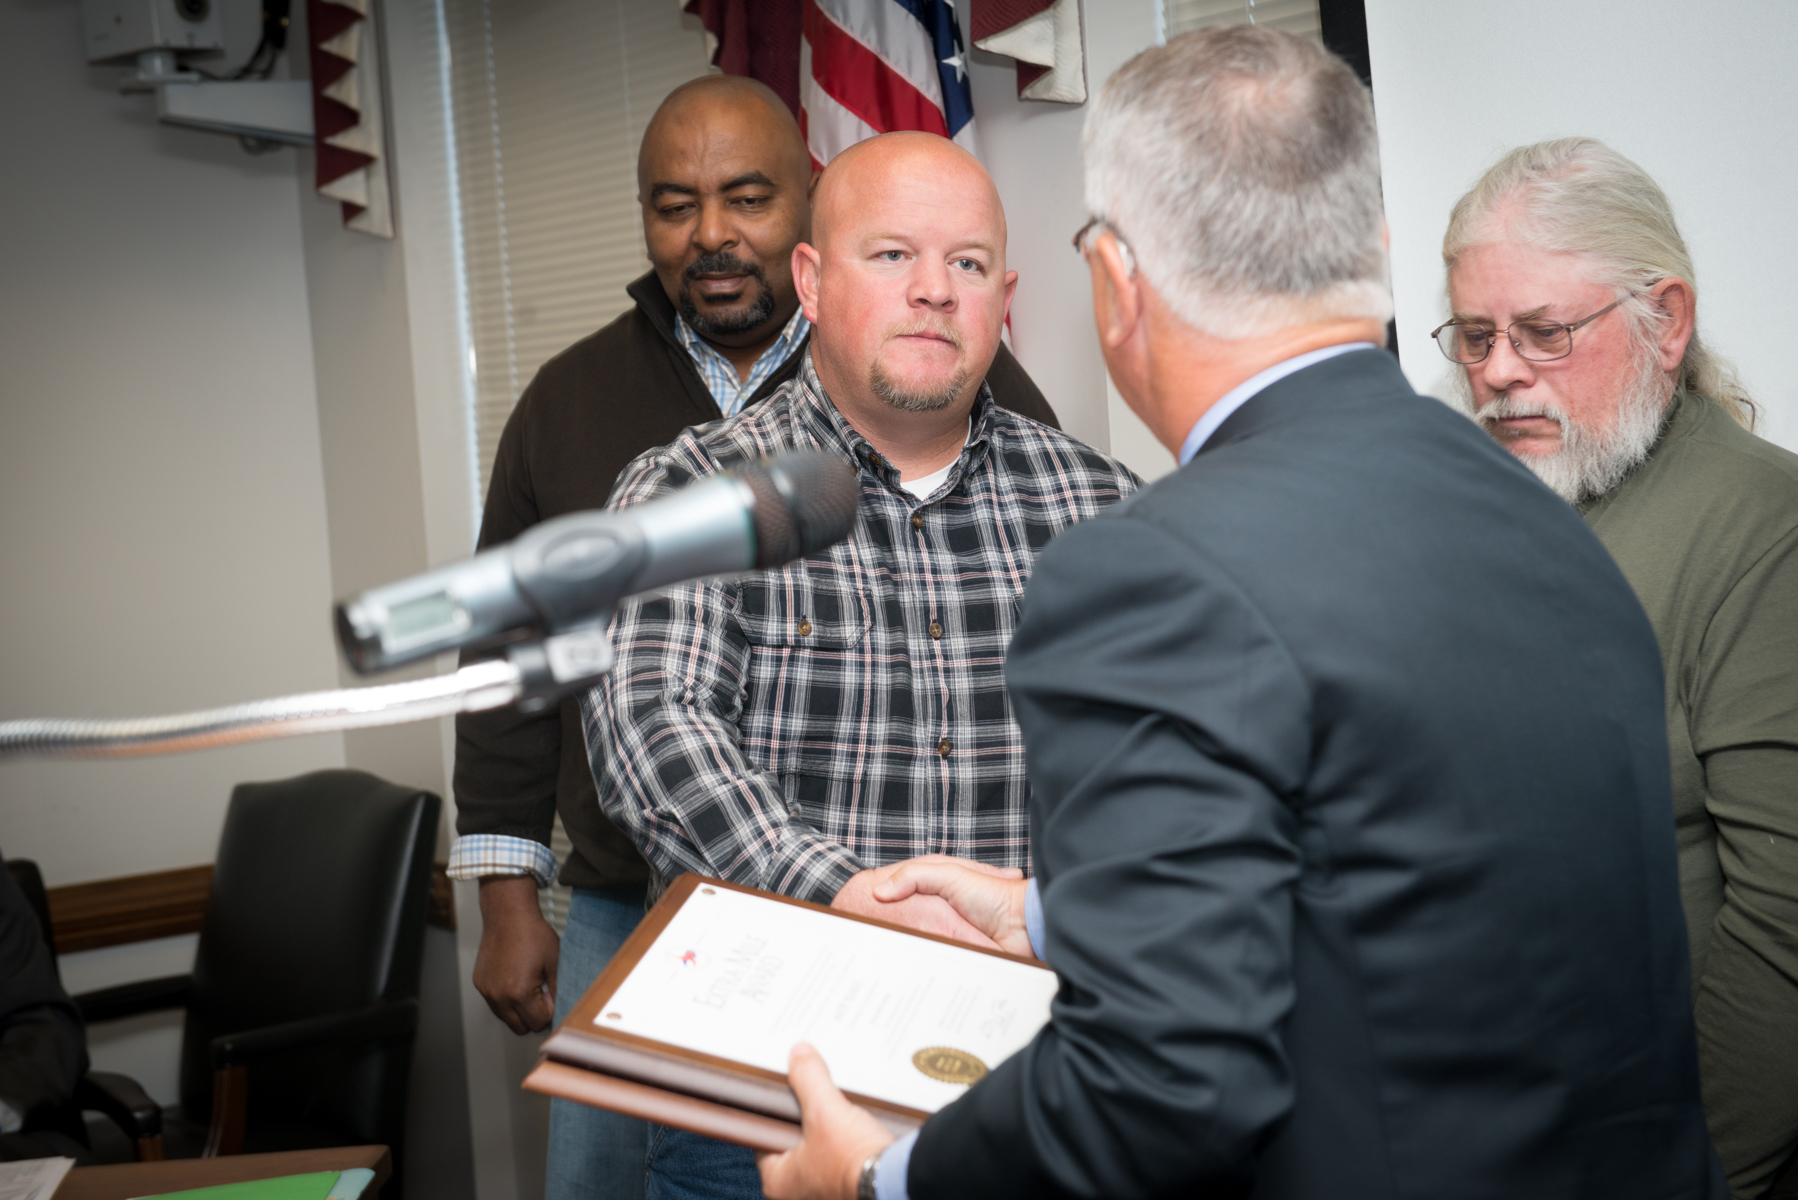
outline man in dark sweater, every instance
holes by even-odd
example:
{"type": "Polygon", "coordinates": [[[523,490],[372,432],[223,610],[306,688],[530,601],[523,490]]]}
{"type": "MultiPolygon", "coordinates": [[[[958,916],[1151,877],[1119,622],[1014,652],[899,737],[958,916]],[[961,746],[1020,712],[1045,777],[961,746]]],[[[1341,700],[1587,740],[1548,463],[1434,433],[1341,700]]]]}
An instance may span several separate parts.
{"type": "MultiPolygon", "coordinates": [[[[672,442],[687,427],[721,419],[758,403],[795,376],[811,333],[792,286],[790,260],[794,246],[810,234],[811,161],[794,119],[772,91],[743,77],[707,76],[671,93],[645,132],[638,168],[646,241],[654,269],[627,288],[636,307],[545,364],[520,399],[501,438],[482,521],[481,548],[509,541],[534,524],[567,512],[603,507],[621,468],[642,452],[672,442]]],[[[504,710],[459,717],[455,779],[458,838],[450,864],[453,877],[480,879],[484,928],[474,973],[476,987],[515,1033],[542,1030],[565,1014],[641,917],[649,868],[599,808],[574,701],[535,717],[504,710]],[[540,914],[536,893],[558,873],[548,842],[558,812],[573,847],[559,878],[576,890],[561,941],[540,914]]],[[[559,1101],[552,1116],[548,1197],[628,1196],[641,1187],[644,1147],[641,1123],[559,1101]]],[[[1055,415],[1014,358],[1001,348],[986,377],[997,404],[1053,427],[1055,415]]]]}

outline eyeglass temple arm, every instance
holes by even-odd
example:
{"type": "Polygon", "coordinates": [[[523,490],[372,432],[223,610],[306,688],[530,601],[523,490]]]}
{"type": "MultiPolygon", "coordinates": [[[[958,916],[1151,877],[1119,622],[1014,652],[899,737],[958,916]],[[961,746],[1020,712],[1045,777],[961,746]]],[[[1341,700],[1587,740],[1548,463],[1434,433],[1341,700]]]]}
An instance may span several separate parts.
{"type": "Polygon", "coordinates": [[[1579,321],[1566,326],[1569,334],[1596,320],[1614,309],[1630,298],[1631,293],[1623,296],[1598,311],[1579,321]]]}

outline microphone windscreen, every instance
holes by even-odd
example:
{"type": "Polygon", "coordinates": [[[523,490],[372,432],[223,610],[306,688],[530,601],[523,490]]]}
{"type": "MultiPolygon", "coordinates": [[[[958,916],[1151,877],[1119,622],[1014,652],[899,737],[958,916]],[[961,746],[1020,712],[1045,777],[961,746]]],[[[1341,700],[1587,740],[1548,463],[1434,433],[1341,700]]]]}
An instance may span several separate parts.
{"type": "Polygon", "coordinates": [[[859,491],[854,471],[837,457],[820,451],[799,451],[760,461],[739,472],[756,496],[754,521],[757,543],[756,567],[765,569],[778,566],[834,545],[848,535],[855,523],[859,491]]]}

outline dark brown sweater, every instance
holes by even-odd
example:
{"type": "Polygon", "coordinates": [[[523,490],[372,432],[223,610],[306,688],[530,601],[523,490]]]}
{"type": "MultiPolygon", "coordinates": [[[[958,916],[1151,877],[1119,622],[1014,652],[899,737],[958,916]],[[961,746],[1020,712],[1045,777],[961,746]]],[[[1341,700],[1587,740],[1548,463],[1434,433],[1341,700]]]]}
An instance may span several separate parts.
{"type": "MultiPolygon", "coordinates": [[[[575,511],[603,507],[618,475],[640,453],[670,443],[687,427],[719,419],[723,415],[675,332],[675,311],[652,271],[628,286],[637,306],[544,364],[520,398],[502,434],[490,482],[479,541],[482,549],[511,540],[537,522],[575,511]]],[[[610,823],[599,807],[575,700],[567,699],[558,710],[532,716],[505,709],[459,716],[454,781],[458,833],[507,835],[548,844],[558,810],[573,846],[559,879],[576,888],[625,889],[646,884],[650,871],[630,841],[610,823]]],[[[997,404],[1059,429],[1053,410],[1015,359],[1002,345],[987,377],[997,404]]],[[[802,342],[748,402],[760,402],[795,375],[804,347],[802,342]]]]}

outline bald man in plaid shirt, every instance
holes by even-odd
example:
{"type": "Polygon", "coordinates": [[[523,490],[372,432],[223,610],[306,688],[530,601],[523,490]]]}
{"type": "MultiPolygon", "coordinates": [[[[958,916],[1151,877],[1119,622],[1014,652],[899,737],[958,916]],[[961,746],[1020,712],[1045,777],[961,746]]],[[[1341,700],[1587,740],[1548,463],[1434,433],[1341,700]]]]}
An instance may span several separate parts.
{"type": "Polygon", "coordinates": [[[1139,483],[1125,467],[1068,436],[997,407],[983,383],[1017,279],[1005,266],[1005,219],[991,182],[977,161],[943,138],[897,133],[863,142],[834,160],[818,185],[813,242],[796,248],[792,268],[813,339],[797,377],[753,411],[686,431],[675,443],[637,458],[619,479],[612,504],[634,506],[742,461],[795,448],[834,452],[859,473],[859,521],[847,542],[781,570],[681,587],[622,607],[613,626],[617,665],[582,705],[589,751],[605,812],[633,839],[663,882],[691,870],[983,943],[985,939],[936,896],[883,905],[870,895],[880,867],[926,853],[954,854],[998,868],[1029,869],[1024,748],[1004,685],[1002,662],[1036,553],[1053,535],[1130,494],[1139,483]]]}

